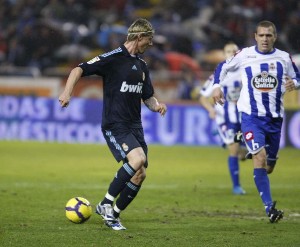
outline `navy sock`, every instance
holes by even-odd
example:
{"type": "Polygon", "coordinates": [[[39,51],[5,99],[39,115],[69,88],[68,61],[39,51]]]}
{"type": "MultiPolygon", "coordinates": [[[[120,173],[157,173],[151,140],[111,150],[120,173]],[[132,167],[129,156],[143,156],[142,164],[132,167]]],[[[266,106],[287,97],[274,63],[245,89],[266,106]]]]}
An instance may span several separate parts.
{"type": "Polygon", "coordinates": [[[234,187],[239,186],[240,186],[239,177],[239,164],[238,157],[230,156],[229,155],[228,162],[228,166],[231,177],[232,182],[234,187]]]}
{"type": "Polygon", "coordinates": [[[107,196],[102,200],[101,204],[111,204],[112,206],[113,200],[112,202],[113,198],[117,197],[121,191],[125,188],[126,185],[134,175],[136,172],[130,165],[129,163],[124,163],[122,167],[119,169],[110,185],[108,189],[107,196]]]}
{"type": "Polygon", "coordinates": [[[101,205],[108,204],[112,205],[114,200],[114,197],[109,197],[111,196],[107,193],[103,200],[101,201],[101,205]]]}
{"type": "Polygon", "coordinates": [[[265,207],[266,211],[267,214],[272,204],[272,200],[270,186],[269,180],[266,169],[262,168],[255,168],[254,171],[254,180],[258,191],[262,201],[265,207]]]}
{"type": "Polygon", "coordinates": [[[127,206],[131,203],[138,193],[141,187],[141,186],[135,184],[130,181],[130,182],[127,183],[127,185],[120,194],[119,198],[117,199],[116,204],[114,210],[114,215],[117,219],[119,217],[120,211],[124,210],[127,206]]]}

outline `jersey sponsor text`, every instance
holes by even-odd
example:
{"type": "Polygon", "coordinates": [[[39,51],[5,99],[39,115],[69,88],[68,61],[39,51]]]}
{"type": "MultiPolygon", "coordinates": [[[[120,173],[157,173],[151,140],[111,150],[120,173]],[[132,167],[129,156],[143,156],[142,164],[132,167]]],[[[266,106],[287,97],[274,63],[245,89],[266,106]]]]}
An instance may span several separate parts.
{"type": "Polygon", "coordinates": [[[141,95],[142,91],[143,83],[140,82],[136,85],[131,85],[126,83],[126,81],[123,81],[120,91],[123,92],[124,92],[140,93],[141,95]]]}
{"type": "Polygon", "coordinates": [[[278,84],[278,83],[277,79],[273,76],[269,74],[266,72],[262,72],[262,73],[254,77],[253,76],[252,83],[253,87],[259,91],[268,92],[276,88],[278,84]]]}
{"type": "Polygon", "coordinates": [[[116,53],[118,53],[122,52],[122,51],[121,47],[118,48],[113,50],[107,53],[101,55],[102,57],[106,57],[116,53]]]}

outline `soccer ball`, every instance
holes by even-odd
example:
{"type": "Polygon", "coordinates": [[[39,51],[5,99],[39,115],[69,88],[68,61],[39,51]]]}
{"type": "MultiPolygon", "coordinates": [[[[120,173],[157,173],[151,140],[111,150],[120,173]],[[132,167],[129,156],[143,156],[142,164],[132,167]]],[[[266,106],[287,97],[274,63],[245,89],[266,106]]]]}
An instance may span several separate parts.
{"type": "Polygon", "coordinates": [[[66,216],[71,222],[76,223],[83,223],[88,220],[91,216],[92,212],[92,208],[88,200],[82,197],[74,197],[68,201],[65,208],[66,214],[66,216]]]}

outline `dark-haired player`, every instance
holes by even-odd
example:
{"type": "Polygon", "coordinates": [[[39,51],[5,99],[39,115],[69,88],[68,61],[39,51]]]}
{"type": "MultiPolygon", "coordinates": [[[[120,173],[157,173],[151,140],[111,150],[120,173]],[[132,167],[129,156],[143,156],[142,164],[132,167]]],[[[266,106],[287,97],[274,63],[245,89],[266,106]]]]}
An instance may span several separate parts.
{"type": "MultiPolygon", "coordinates": [[[[228,150],[229,155],[227,160],[229,172],[232,183],[232,193],[236,195],[243,195],[246,193],[240,184],[239,167],[239,158],[244,161],[245,153],[245,147],[234,141],[234,137],[237,132],[240,131],[240,116],[237,109],[237,99],[239,98],[241,87],[241,78],[239,70],[229,72],[220,84],[226,100],[224,106],[216,105],[214,107],[209,99],[213,91],[214,75],[211,75],[200,91],[200,96],[199,100],[201,104],[208,112],[210,118],[216,121],[218,133],[224,145],[228,150]]],[[[230,42],[225,45],[223,50],[226,59],[230,58],[239,50],[237,44],[230,42]]]]}
{"type": "Polygon", "coordinates": [[[248,47],[243,49],[231,59],[227,60],[215,73],[215,80],[213,96],[215,103],[224,104],[224,96],[218,84],[228,71],[239,69],[242,77],[242,89],[237,104],[238,110],[242,113],[241,128],[246,145],[249,152],[252,156],[254,167],[254,180],[267,214],[271,223],[278,222],[283,216],[283,211],[276,209],[276,202],[272,200],[271,192],[268,174],[272,172],[275,166],[280,142],[281,130],[284,113],[283,98],[285,92],[294,90],[300,88],[300,81],[299,72],[292,60],[289,54],[274,47],[277,36],[276,27],[271,21],[263,21],[258,23],[255,34],[256,46],[248,47]]]}

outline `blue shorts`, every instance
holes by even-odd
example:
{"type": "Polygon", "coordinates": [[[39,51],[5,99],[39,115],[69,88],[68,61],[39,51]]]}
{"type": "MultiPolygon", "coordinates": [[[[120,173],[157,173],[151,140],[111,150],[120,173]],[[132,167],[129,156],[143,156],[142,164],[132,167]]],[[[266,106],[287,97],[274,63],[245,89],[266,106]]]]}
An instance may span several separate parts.
{"type": "MultiPolygon", "coordinates": [[[[146,143],[144,139],[144,133],[142,128],[130,128],[126,126],[122,125],[122,126],[118,125],[117,127],[113,127],[108,129],[102,129],[102,132],[105,139],[109,148],[117,162],[124,161],[122,162],[127,162],[127,154],[132,150],[139,147],[142,147],[147,158],[148,148],[146,143]]],[[[148,165],[148,161],[144,165],[146,168],[148,165]]]]}
{"type": "Polygon", "coordinates": [[[265,148],[267,152],[268,158],[272,160],[276,160],[279,147],[280,143],[281,131],[283,119],[281,118],[260,117],[248,115],[242,112],[241,128],[246,145],[248,150],[251,154],[255,154],[259,152],[263,148],[265,148]]]}

